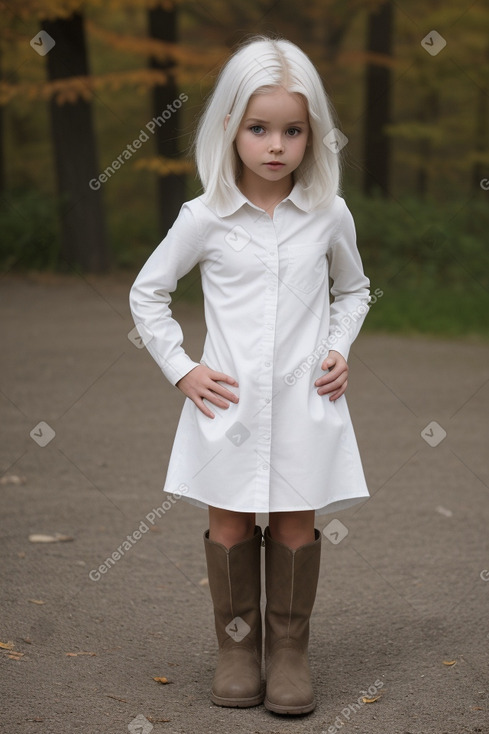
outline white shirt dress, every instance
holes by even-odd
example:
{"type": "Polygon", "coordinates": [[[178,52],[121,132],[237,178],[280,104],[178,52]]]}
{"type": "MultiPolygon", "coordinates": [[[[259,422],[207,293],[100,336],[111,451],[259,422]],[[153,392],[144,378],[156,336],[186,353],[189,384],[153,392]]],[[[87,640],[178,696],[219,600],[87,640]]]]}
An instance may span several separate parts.
{"type": "Polygon", "coordinates": [[[201,273],[207,332],[201,363],[235,378],[240,387],[225,386],[240,397],[225,410],[208,403],[216,418],[207,417],[187,397],[176,431],[164,489],[202,507],[212,506],[235,511],[260,513],[315,510],[317,515],[343,509],[369,497],[345,395],[332,403],[327,395],[319,396],[313,382],[325,373],[320,366],[331,348],[346,358],[368,310],[369,286],[357,248],[353,218],[343,199],[337,196],[330,207],[311,209],[304,189],[297,183],[288,197],[275,207],[273,218],[253,204],[236,189],[228,206],[219,208],[207,206],[204,195],[184,204],[172,228],[144,265],[130,292],[130,305],[134,320],[148,350],[173,385],[198,364],[183,349],[183,332],[170,311],[171,293],[176,289],[177,281],[198,263],[201,273]]]}

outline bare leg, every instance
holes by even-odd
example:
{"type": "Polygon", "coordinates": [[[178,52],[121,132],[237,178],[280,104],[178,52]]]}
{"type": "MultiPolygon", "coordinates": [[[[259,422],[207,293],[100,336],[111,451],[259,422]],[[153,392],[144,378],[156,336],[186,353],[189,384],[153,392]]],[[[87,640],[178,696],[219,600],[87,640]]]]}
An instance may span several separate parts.
{"type": "Polygon", "coordinates": [[[282,512],[270,513],[269,518],[269,528],[272,539],[285,545],[292,549],[296,549],[306,544],[314,542],[315,538],[314,529],[315,514],[313,510],[308,511],[282,512]]]}
{"type": "Polygon", "coordinates": [[[223,545],[227,548],[231,548],[238,543],[252,538],[254,533],[255,525],[255,513],[244,513],[231,511],[209,506],[209,539],[223,545]]]}

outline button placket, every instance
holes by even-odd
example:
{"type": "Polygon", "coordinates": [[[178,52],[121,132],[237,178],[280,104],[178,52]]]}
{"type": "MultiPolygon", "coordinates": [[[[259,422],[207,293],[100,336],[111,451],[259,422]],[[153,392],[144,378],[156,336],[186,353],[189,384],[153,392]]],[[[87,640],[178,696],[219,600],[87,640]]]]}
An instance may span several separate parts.
{"type": "Polygon", "coordinates": [[[270,218],[266,223],[260,222],[260,235],[264,245],[263,264],[265,268],[265,286],[263,296],[263,317],[262,346],[260,370],[260,406],[258,414],[257,465],[259,481],[257,483],[258,503],[268,512],[269,504],[271,457],[273,374],[273,359],[275,344],[275,333],[277,312],[278,290],[278,247],[276,230],[273,222],[270,218]]]}

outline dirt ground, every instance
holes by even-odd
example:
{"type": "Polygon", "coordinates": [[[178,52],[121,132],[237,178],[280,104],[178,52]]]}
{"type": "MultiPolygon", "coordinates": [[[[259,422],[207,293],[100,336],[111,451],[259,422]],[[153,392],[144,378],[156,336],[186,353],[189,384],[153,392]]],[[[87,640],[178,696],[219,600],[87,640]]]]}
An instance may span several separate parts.
{"type": "MultiPolygon", "coordinates": [[[[323,516],[317,526],[323,531],[321,579],[311,625],[311,658],[318,704],[311,716],[285,718],[268,713],[262,706],[241,711],[213,706],[208,698],[216,650],[202,539],[207,513],[181,500],[164,505],[161,489],[183,396],[165,381],[151,357],[127,338],[133,327],[127,299],[131,278],[4,277],[0,282],[2,438],[0,444],[0,484],[2,516],[0,663],[2,685],[0,730],[14,734],[151,734],[255,734],[460,734],[489,731],[489,469],[488,464],[489,344],[362,334],[351,349],[348,399],[372,497],[367,503],[335,516],[323,516]],[[33,533],[72,538],[54,543],[30,542],[33,533]]],[[[198,360],[203,340],[203,318],[198,308],[177,302],[174,310],[184,329],[186,350],[198,360]]]]}

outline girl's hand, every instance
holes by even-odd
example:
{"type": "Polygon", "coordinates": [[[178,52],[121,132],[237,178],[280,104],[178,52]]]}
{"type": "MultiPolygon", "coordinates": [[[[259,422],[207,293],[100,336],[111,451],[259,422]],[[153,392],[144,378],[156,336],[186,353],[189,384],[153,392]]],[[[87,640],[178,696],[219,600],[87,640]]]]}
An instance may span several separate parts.
{"type": "Polygon", "coordinates": [[[231,385],[238,387],[237,381],[233,378],[223,373],[216,372],[204,365],[200,365],[194,368],[175,384],[186,396],[192,400],[202,413],[211,418],[215,417],[211,410],[207,407],[203,401],[204,398],[218,407],[227,409],[229,406],[229,402],[238,403],[239,399],[236,395],[218,383],[225,382],[231,385]]]}
{"type": "Polygon", "coordinates": [[[330,350],[328,356],[323,362],[321,366],[322,370],[330,370],[324,375],[316,380],[315,385],[318,389],[318,395],[330,394],[329,401],[335,401],[345,393],[348,382],[348,364],[342,355],[338,352],[330,350]]]}

